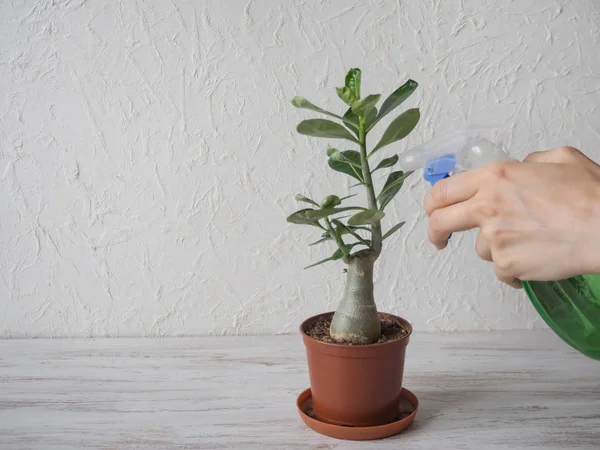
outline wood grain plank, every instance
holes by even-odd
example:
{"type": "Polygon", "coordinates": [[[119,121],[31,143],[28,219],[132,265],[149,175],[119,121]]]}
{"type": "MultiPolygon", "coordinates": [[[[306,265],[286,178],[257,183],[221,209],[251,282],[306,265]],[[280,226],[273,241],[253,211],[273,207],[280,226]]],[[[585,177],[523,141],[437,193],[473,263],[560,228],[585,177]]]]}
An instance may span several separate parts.
{"type": "Polygon", "coordinates": [[[322,437],[307,429],[296,414],[294,401],[299,392],[308,386],[304,349],[298,336],[170,338],[166,339],[14,340],[0,341],[0,448],[53,450],[86,449],[392,449],[596,449],[600,447],[600,363],[588,359],[566,347],[552,333],[530,332],[455,334],[414,334],[408,350],[405,385],[418,395],[422,406],[412,427],[399,437],[377,442],[344,442],[322,437]]]}

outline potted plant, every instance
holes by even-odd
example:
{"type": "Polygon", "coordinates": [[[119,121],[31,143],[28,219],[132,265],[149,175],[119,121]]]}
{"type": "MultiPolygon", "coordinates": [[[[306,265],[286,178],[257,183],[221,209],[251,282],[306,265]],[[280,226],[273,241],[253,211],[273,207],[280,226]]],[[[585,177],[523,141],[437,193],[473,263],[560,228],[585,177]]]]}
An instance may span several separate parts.
{"type": "Polygon", "coordinates": [[[310,110],[334,119],[316,118],[302,121],[296,128],[300,134],[314,137],[349,141],[355,149],[342,150],[329,146],[326,151],[329,168],[354,178],[354,188],[364,188],[367,201],[364,206],[350,204],[349,199],[355,196],[327,195],[319,202],[303,195],[296,195],[296,201],[307,203],[308,207],[295,212],[287,218],[288,222],[314,227],[320,233],[320,239],[313,244],[334,244],[337,248],[329,257],[307,267],[312,267],[331,261],[342,261],[346,266],[346,283],[342,298],[335,312],[324,313],[305,320],[300,328],[307,352],[311,389],[306,391],[299,404],[310,398],[312,402],[311,427],[321,425],[335,431],[350,427],[379,430],[398,421],[399,404],[406,391],[402,387],[405,353],[412,329],[410,323],[400,317],[378,312],[373,293],[373,271],[386,239],[403,227],[404,221],[385,229],[382,223],[385,209],[402,187],[404,180],[411,174],[398,170],[392,171],[378,187],[373,180],[380,170],[394,167],[399,155],[389,156],[375,161],[383,148],[406,137],[417,126],[420,116],[418,108],[407,110],[391,121],[375,145],[370,148],[367,139],[380,121],[402,104],[416,89],[418,84],[411,79],[394,91],[377,109],[380,94],[361,96],[361,71],[355,67],[346,74],[344,87],[337,88],[338,97],[346,104],[347,111],[340,115],[327,111],[300,97],[291,100],[295,107],[310,110]]]}

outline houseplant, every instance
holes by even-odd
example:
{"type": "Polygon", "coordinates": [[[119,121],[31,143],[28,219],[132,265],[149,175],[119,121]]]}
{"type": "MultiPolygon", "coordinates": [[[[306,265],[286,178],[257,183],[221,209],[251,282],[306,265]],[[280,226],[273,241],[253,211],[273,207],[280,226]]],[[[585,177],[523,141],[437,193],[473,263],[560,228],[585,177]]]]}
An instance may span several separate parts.
{"type": "Polygon", "coordinates": [[[378,108],[379,94],[361,96],[361,71],[355,67],[346,74],[344,87],[337,88],[338,97],[345,103],[345,113],[340,115],[327,111],[300,97],[291,100],[295,107],[312,111],[334,119],[316,118],[302,121],[296,129],[302,135],[350,142],[355,149],[343,150],[328,146],[326,151],[329,168],[353,178],[356,183],[353,187],[365,189],[367,206],[350,205],[349,199],[355,196],[326,195],[320,202],[298,194],[295,199],[310,206],[293,213],[286,220],[291,223],[312,226],[322,234],[316,244],[323,245],[334,244],[338,248],[329,257],[309,266],[313,267],[331,261],[345,262],[346,282],[343,296],[336,311],[312,317],[302,323],[301,332],[306,346],[311,386],[313,416],[320,422],[337,426],[369,428],[394,423],[398,418],[398,408],[401,398],[405,351],[413,327],[405,320],[395,315],[378,313],[373,294],[373,271],[386,239],[402,228],[403,221],[384,230],[382,222],[385,208],[400,190],[404,181],[410,174],[399,170],[391,171],[378,189],[374,180],[380,170],[393,167],[398,162],[398,155],[385,157],[374,163],[381,149],[406,137],[417,126],[420,116],[418,108],[407,110],[391,121],[375,145],[369,149],[367,139],[380,121],[404,102],[419,86],[415,81],[409,80],[393,92],[378,108]]]}

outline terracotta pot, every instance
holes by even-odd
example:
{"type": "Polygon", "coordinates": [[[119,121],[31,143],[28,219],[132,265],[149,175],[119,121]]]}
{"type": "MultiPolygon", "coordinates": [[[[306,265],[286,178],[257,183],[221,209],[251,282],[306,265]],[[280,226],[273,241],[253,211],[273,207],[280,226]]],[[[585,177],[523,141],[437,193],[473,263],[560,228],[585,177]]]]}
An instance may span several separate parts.
{"type": "Polygon", "coordinates": [[[305,332],[312,322],[324,316],[334,315],[330,312],[312,317],[303,322],[300,329],[306,347],[314,413],[315,419],[339,425],[368,427],[391,423],[397,419],[398,407],[402,386],[406,348],[412,329],[410,323],[399,317],[379,312],[380,317],[386,316],[399,320],[409,333],[400,340],[377,344],[353,346],[320,342],[308,336],[305,332]]]}

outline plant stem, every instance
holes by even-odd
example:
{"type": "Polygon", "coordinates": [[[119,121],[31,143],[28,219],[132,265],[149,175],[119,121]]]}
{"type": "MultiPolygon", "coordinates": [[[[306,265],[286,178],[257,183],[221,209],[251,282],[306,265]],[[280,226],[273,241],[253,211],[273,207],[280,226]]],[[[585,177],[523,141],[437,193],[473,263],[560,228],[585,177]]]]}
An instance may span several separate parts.
{"type": "Polygon", "coordinates": [[[336,232],[332,225],[330,220],[326,217],[325,220],[329,234],[334,238],[337,245],[340,250],[341,250],[345,257],[349,255],[346,249],[345,244],[343,240],[336,232]]]}
{"type": "Polygon", "coordinates": [[[348,273],[343,297],[333,317],[330,329],[330,334],[333,339],[339,342],[346,342],[356,344],[370,344],[375,342],[379,339],[381,332],[380,321],[374,299],[373,292],[373,270],[376,257],[373,252],[366,252],[362,254],[353,255],[348,258],[348,273]]]}
{"type": "MultiPolygon", "coordinates": [[[[360,118],[359,122],[359,134],[360,152],[364,184],[367,191],[367,196],[368,208],[374,210],[378,209],[376,197],[367,156],[366,145],[365,123],[363,118],[360,118]]],[[[380,220],[375,223],[376,224],[371,225],[372,247],[376,257],[379,257],[382,247],[382,233],[380,220]]]]}
{"type": "Polygon", "coordinates": [[[349,228],[347,228],[347,231],[351,234],[359,241],[366,246],[370,248],[371,246],[367,241],[360,236],[360,235],[349,228]]]}

